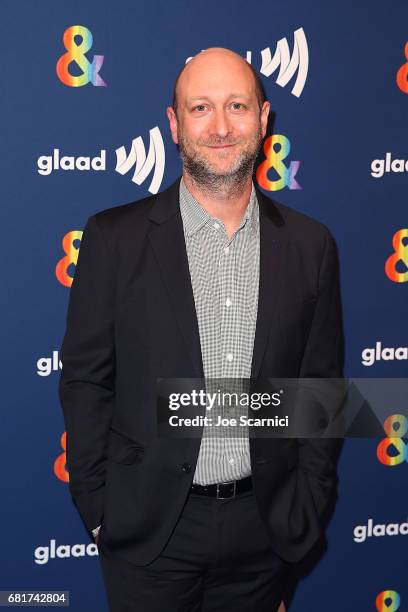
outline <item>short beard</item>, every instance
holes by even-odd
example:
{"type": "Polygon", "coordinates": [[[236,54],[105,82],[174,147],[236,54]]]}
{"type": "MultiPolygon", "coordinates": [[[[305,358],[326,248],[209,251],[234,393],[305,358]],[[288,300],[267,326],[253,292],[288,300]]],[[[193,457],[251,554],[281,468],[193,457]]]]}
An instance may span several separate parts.
{"type": "MultiPolygon", "coordinates": [[[[242,152],[227,172],[221,173],[215,171],[206,159],[202,157],[195,151],[191,147],[188,141],[179,132],[178,139],[179,149],[183,164],[184,169],[199,189],[209,197],[227,199],[240,195],[248,180],[253,175],[254,165],[262,143],[262,137],[260,128],[253,142],[255,144],[242,152]]],[[[212,144],[224,144],[218,141],[212,144]]],[[[225,139],[224,143],[229,144],[225,139]]]]}

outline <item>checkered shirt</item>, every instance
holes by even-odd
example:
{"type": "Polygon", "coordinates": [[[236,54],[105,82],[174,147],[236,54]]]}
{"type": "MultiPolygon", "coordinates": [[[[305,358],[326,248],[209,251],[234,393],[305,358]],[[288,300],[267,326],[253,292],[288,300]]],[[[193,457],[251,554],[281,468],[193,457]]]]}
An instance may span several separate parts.
{"type": "MultiPolygon", "coordinates": [[[[249,202],[239,227],[228,240],[223,221],[210,215],[191,194],[181,178],[179,197],[188,260],[199,330],[203,367],[205,379],[250,379],[258,303],[259,271],[259,208],[253,184],[249,202]]],[[[241,479],[251,474],[249,443],[247,427],[230,428],[227,436],[222,438],[215,428],[204,426],[197,464],[193,482],[202,485],[241,479]]],[[[223,414],[235,417],[242,413],[242,407],[223,408],[223,414]]],[[[216,388],[222,390],[217,381],[206,381],[206,391],[214,384],[216,388]]],[[[237,380],[235,390],[243,389],[242,384],[237,380]]]]}

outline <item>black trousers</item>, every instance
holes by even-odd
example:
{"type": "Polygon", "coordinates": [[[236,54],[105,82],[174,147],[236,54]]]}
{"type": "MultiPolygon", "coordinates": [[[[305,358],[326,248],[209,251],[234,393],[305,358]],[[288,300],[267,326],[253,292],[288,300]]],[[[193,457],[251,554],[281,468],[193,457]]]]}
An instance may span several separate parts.
{"type": "Polygon", "coordinates": [[[278,557],[271,548],[269,536],[259,514],[252,490],[231,498],[222,500],[211,497],[190,494],[177,524],[161,554],[148,565],[140,567],[114,555],[105,546],[99,545],[99,553],[110,612],[277,612],[285,590],[285,583],[292,566],[278,557]]]}

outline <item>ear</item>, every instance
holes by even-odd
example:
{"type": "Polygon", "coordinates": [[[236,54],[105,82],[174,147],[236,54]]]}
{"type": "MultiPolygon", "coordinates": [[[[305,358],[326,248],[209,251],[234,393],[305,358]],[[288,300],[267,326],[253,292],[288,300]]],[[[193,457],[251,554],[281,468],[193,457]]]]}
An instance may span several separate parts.
{"type": "Polygon", "coordinates": [[[173,141],[176,144],[178,144],[177,127],[177,118],[174,110],[172,107],[168,107],[166,111],[166,112],[169,122],[170,129],[173,141]]]}
{"type": "Polygon", "coordinates": [[[265,136],[267,128],[269,112],[270,110],[270,103],[266,100],[263,104],[261,111],[261,128],[262,138],[265,136]]]}

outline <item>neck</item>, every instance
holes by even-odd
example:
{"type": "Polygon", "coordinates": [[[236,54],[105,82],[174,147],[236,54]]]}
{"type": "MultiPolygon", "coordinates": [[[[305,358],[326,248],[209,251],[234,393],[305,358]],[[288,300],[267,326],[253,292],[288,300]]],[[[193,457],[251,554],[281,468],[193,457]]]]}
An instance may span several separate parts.
{"type": "Polygon", "coordinates": [[[250,174],[245,181],[241,181],[238,190],[236,185],[224,184],[216,188],[208,188],[198,184],[184,169],[183,178],[186,186],[192,195],[210,215],[219,219],[224,223],[228,238],[239,228],[243,216],[248,205],[252,189],[252,177],[250,174]]]}

